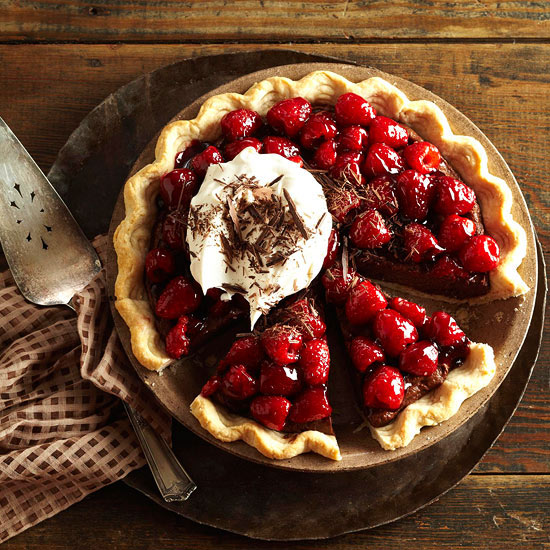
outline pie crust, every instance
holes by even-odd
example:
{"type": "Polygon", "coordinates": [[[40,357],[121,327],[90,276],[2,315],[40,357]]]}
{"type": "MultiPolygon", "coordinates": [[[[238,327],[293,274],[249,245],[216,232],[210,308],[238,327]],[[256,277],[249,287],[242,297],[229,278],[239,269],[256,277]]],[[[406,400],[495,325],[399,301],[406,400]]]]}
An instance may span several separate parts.
{"type": "MultiPolygon", "coordinates": [[[[251,109],[264,116],[275,102],[300,95],[314,104],[334,104],[339,96],[348,92],[354,92],[368,100],[379,113],[405,124],[438,147],[444,157],[476,193],[486,230],[499,244],[501,255],[500,265],[490,273],[490,292],[483,297],[467,300],[471,302],[490,301],[524,294],[529,289],[517,270],[526,254],[526,235],[524,229],[511,217],[512,193],[506,182],[489,172],[487,154],[483,146],[474,138],[454,134],[445,115],[435,103],[425,100],[411,101],[395,86],[376,76],[355,84],[334,72],[315,71],[296,81],[280,77],[269,78],[254,85],[244,94],[230,93],[213,96],[206,100],[195,119],[178,121],[168,124],[161,133],[156,146],[154,162],[146,166],[127,181],[124,190],[126,215],[113,236],[118,262],[118,274],[115,286],[116,308],[129,327],[133,352],[138,361],[148,369],[159,371],[171,362],[155,326],[154,314],[149,304],[143,278],[144,264],[157,211],[155,200],[162,175],[174,169],[174,157],[193,140],[214,141],[221,136],[220,120],[226,113],[239,108],[251,109]]],[[[462,401],[489,382],[485,370],[495,372],[492,352],[474,353],[470,364],[476,357],[481,363],[471,370],[463,366],[455,372],[463,372],[467,378],[479,376],[484,383],[471,381],[471,392],[465,390],[468,384],[452,383],[456,375],[431,394],[405,409],[393,423],[372,433],[386,449],[407,445],[422,426],[437,424],[453,415],[462,401]]],[[[227,417],[207,399],[197,398],[191,407],[203,426],[214,435],[224,440],[244,439],[267,456],[269,452],[282,458],[312,449],[318,436],[305,436],[285,445],[277,431],[271,437],[274,450],[268,451],[270,438],[264,432],[272,432],[249,420],[236,425],[223,423],[227,417]]]]}

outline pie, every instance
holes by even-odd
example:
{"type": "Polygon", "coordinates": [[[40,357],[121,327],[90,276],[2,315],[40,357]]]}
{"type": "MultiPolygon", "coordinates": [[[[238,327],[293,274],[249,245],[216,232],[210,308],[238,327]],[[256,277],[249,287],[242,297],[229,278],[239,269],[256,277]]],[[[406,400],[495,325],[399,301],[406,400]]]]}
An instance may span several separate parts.
{"type": "Polygon", "coordinates": [[[233,322],[250,317],[251,332],[238,336],[190,408],[203,428],[222,441],[244,440],[268,457],[281,459],[312,450],[333,459],[340,459],[327,393],[330,353],[325,331],[323,303],[335,314],[349,354],[350,375],[357,390],[357,400],[373,436],[388,451],[407,445],[423,426],[439,424],[455,414],[463,401],[488,384],[496,369],[492,347],[472,342],[449,314],[438,310],[430,316],[422,306],[423,296],[436,296],[443,302],[478,303],[522,295],[529,289],[517,270],[526,253],[526,232],[511,216],[512,193],[506,183],[489,172],[486,151],[473,137],[454,135],[443,112],[432,101],[410,101],[399,89],[378,77],[355,83],[329,71],[316,71],[295,82],[278,76],[257,83],[244,94],[229,93],[208,98],[194,120],[173,122],[164,128],[157,143],[155,161],[129,179],[124,190],[126,214],[114,236],[119,271],[115,289],[117,309],[130,328],[132,351],[142,366],[158,371],[204,344],[233,322]],[[414,302],[398,296],[403,287],[417,295],[414,302]]]}

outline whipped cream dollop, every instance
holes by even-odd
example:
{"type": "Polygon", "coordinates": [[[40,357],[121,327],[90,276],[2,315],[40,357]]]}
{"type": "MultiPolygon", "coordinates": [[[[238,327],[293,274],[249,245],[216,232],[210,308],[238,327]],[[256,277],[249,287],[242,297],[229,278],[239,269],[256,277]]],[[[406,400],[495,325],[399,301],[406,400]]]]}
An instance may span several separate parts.
{"type": "Polygon", "coordinates": [[[326,254],[332,223],[322,188],[312,174],[278,154],[259,154],[252,148],[246,148],[230,162],[210,166],[198,194],[191,200],[186,238],[191,256],[190,268],[192,276],[201,286],[204,293],[211,288],[224,289],[223,300],[230,299],[235,293],[242,294],[250,305],[251,329],[262,314],[266,313],[282,299],[307,287],[320,271],[326,254]]]}

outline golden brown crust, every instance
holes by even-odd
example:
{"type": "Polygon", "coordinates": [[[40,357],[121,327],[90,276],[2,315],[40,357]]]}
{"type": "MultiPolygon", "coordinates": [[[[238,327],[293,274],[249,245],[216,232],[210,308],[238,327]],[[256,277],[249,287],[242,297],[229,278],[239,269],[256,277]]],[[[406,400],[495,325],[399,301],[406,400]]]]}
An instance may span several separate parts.
{"type": "Polygon", "coordinates": [[[250,419],[230,413],[221,406],[200,394],[191,404],[191,411],[204,429],[219,440],[226,442],[232,442],[242,440],[265,456],[272,459],[288,459],[306,452],[313,452],[334,460],[341,460],[341,456],[335,436],[312,430],[294,434],[287,434],[269,429],[250,419]]]}

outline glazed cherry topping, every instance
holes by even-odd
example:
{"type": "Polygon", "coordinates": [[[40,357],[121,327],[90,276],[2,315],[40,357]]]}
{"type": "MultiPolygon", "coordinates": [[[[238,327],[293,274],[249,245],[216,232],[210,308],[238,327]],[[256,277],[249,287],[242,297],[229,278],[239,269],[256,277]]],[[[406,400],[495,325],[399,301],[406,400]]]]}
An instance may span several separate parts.
{"type": "Polygon", "coordinates": [[[387,306],[387,300],[379,289],[374,285],[368,281],[364,280],[359,283],[350,290],[345,307],[346,316],[350,323],[355,324],[364,324],[371,320],[376,314],[387,306]]]}
{"type": "Polygon", "coordinates": [[[364,179],[361,173],[360,167],[363,157],[361,153],[357,152],[345,152],[337,155],[336,160],[329,173],[332,178],[334,179],[348,182],[354,185],[361,186],[364,184],[364,179]]]}
{"type": "Polygon", "coordinates": [[[448,176],[440,176],[436,178],[436,184],[437,190],[434,205],[434,209],[439,213],[444,215],[459,214],[464,214],[468,212],[473,208],[475,201],[475,194],[472,189],[459,180],[448,176]]]}
{"type": "Polygon", "coordinates": [[[457,279],[467,278],[469,275],[467,271],[454,259],[447,255],[442,255],[431,268],[430,273],[432,276],[440,278],[457,279]]]}
{"type": "Polygon", "coordinates": [[[404,247],[407,254],[407,259],[417,263],[427,260],[433,259],[443,251],[437,240],[431,231],[426,227],[417,223],[411,223],[406,226],[403,232],[404,247]]]}
{"type": "Polygon", "coordinates": [[[216,393],[220,389],[221,385],[221,379],[218,375],[214,375],[205,383],[201,391],[201,395],[204,397],[208,397],[216,393]]]}
{"type": "Polygon", "coordinates": [[[164,175],[159,186],[159,191],[162,198],[167,206],[172,209],[181,208],[186,208],[190,205],[191,200],[198,188],[198,183],[196,174],[191,170],[183,168],[176,169],[164,175]]]}
{"type": "Polygon", "coordinates": [[[496,241],[491,237],[487,235],[475,235],[465,242],[459,253],[460,260],[466,270],[474,272],[487,272],[493,270],[498,266],[500,259],[500,250],[496,241]]]}
{"type": "Polygon", "coordinates": [[[232,399],[243,400],[251,397],[257,393],[257,381],[251,376],[243,365],[232,365],[224,375],[221,384],[221,390],[224,395],[232,399]]]}
{"type": "Polygon", "coordinates": [[[419,341],[408,346],[399,356],[399,368],[403,371],[418,376],[429,376],[433,374],[437,368],[438,362],[438,351],[435,345],[429,341],[419,341]]]}
{"type": "Polygon", "coordinates": [[[304,341],[308,341],[314,338],[320,338],[326,333],[326,326],[321,317],[307,299],[301,299],[288,306],[288,311],[292,317],[289,321],[289,323],[297,328],[302,335],[304,341]]]}
{"type": "Polygon", "coordinates": [[[406,146],[408,142],[408,132],[404,127],[390,118],[383,116],[377,116],[371,123],[369,129],[369,143],[383,143],[395,149],[406,146]]]}
{"type": "Polygon", "coordinates": [[[327,417],[331,414],[332,409],[328,402],[325,387],[315,387],[311,388],[307,388],[300,394],[296,398],[289,414],[289,420],[296,423],[303,423],[322,419],[327,417]]]}
{"type": "Polygon", "coordinates": [[[236,340],[231,347],[225,356],[220,362],[218,369],[219,372],[224,371],[227,366],[233,364],[242,364],[249,370],[253,372],[258,368],[261,362],[264,357],[264,353],[258,337],[254,336],[246,336],[236,340]]]}
{"type": "Polygon", "coordinates": [[[412,322],[418,330],[424,326],[428,319],[425,308],[413,302],[411,302],[399,297],[394,297],[389,300],[389,307],[398,312],[412,322]]]}
{"type": "Polygon", "coordinates": [[[349,346],[349,353],[354,367],[360,372],[365,372],[369,366],[376,362],[383,362],[385,359],[385,355],[382,349],[370,339],[364,336],[355,336],[352,340],[349,346]]]}
{"type": "Polygon", "coordinates": [[[346,302],[351,284],[356,275],[355,271],[349,268],[345,279],[341,267],[333,267],[325,271],[321,280],[325,290],[325,294],[327,302],[338,305],[342,305],[346,302]]]}
{"type": "Polygon", "coordinates": [[[199,140],[193,140],[185,149],[177,153],[175,158],[175,162],[174,169],[185,168],[191,158],[192,158],[199,153],[205,148],[204,144],[199,140]]]}
{"type": "Polygon", "coordinates": [[[386,309],[376,313],[372,326],[375,337],[379,339],[385,352],[392,357],[397,357],[405,348],[409,344],[416,342],[418,338],[418,333],[416,328],[409,320],[399,313],[391,309],[386,309]]]}
{"type": "Polygon", "coordinates": [[[299,362],[305,382],[311,386],[325,384],[328,379],[330,364],[330,358],[329,347],[325,340],[319,339],[312,339],[304,344],[299,362]]]}
{"type": "Polygon", "coordinates": [[[260,373],[260,393],[267,395],[291,395],[297,393],[301,387],[297,369],[293,366],[285,366],[279,365],[265,361],[262,365],[260,373]]]}
{"type": "Polygon", "coordinates": [[[167,355],[174,359],[178,359],[185,355],[188,355],[190,348],[190,341],[187,335],[188,322],[189,320],[187,316],[183,315],[178,320],[176,324],[171,328],[166,337],[165,343],[167,355]]]}
{"type": "Polygon", "coordinates": [[[323,262],[323,269],[327,269],[333,265],[337,259],[340,248],[340,244],[338,232],[333,227],[332,229],[329,238],[327,250],[327,253],[323,262]]]}
{"type": "Polygon", "coordinates": [[[263,144],[262,153],[269,154],[278,154],[288,159],[300,156],[300,149],[295,143],[285,137],[273,136],[268,136],[263,139],[263,144]]]}
{"type": "Polygon", "coordinates": [[[314,166],[319,169],[326,170],[330,169],[335,163],[337,159],[337,154],[336,143],[334,139],[330,139],[323,142],[316,150],[313,157],[312,161],[314,166]]]}
{"type": "Polygon", "coordinates": [[[174,213],[168,214],[163,222],[162,229],[162,240],[171,248],[175,250],[182,250],[184,247],[183,234],[185,227],[184,223],[178,214],[175,211],[174,213]]]}
{"type": "Polygon", "coordinates": [[[406,170],[397,176],[396,183],[396,192],[401,212],[411,220],[420,221],[426,218],[435,193],[435,186],[430,178],[414,170],[406,170]]]}
{"type": "Polygon", "coordinates": [[[243,150],[248,147],[252,147],[259,153],[262,147],[262,143],[257,139],[253,137],[248,137],[240,140],[231,142],[226,145],[224,149],[224,156],[228,161],[232,160],[243,150]]]}
{"type": "Polygon", "coordinates": [[[380,365],[371,375],[366,377],[363,386],[363,398],[365,406],[372,408],[380,408],[392,410],[397,410],[401,406],[404,396],[404,380],[399,370],[393,367],[386,365],[380,365]]]}
{"type": "Polygon", "coordinates": [[[403,153],[406,161],[409,167],[423,174],[426,174],[435,171],[438,167],[441,161],[441,156],[436,146],[428,142],[423,141],[413,143],[405,148],[403,153]]]}
{"type": "Polygon", "coordinates": [[[250,411],[253,418],[268,428],[279,431],[283,430],[292,403],[287,399],[281,396],[257,396],[252,400],[250,407],[250,411]]]}
{"type": "Polygon", "coordinates": [[[209,166],[213,164],[218,164],[223,162],[223,158],[220,152],[217,148],[213,146],[208,146],[205,150],[198,154],[192,159],[191,164],[191,168],[195,171],[199,178],[204,178],[205,175],[209,166]]]}
{"type": "Polygon", "coordinates": [[[379,143],[374,143],[369,148],[363,166],[363,172],[368,178],[372,178],[388,174],[396,174],[403,171],[405,167],[404,159],[393,149],[387,145],[379,143]]]}
{"type": "Polygon", "coordinates": [[[221,120],[221,127],[222,133],[226,140],[230,142],[242,138],[253,136],[262,125],[262,120],[259,114],[254,111],[246,109],[239,109],[227,113],[221,120]]]}
{"type": "Polygon", "coordinates": [[[445,248],[447,252],[454,252],[460,249],[469,237],[474,236],[476,229],[475,223],[472,220],[453,214],[444,219],[439,228],[438,237],[439,243],[445,248]]]}
{"type": "Polygon", "coordinates": [[[371,209],[360,213],[355,219],[350,229],[349,235],[352,242],[359,248],[365,249],[372,248],[378,248],[389,242],[393,235],[386,225],[384,219],[377,210],[371,209]]]}
{"type": "Polygon", "coordinates": [[[272,128],[277,131],[283,133],[292,138],[298,134],[311,114],[312,107],[308,101],[300,97],[285,99],[275,104],[267,113],[267,121],[272,128]]]}
{"type": "Polygon", "coordinates": [[[341,126],[357,125],[368,126],[374,120],[376,113],[373,107],[362,97],[354,93],[347,93],[340,96],[335,105],[335,116],[337,123],[341,126]]]}
{"type": "Polygon", "coordinates": [[[146,277],[153,283],[159,283],[169,278],[175,272],[175,262],[173,254],[169,250],[162,248],[156,248],[149,251],[145,260],[146,277]]]}
{"type": "Polygon", "coordinates": [[[307,149],[312,149],[316,148],[324,141],[335,137],[338,132],[334,119],[330,113],[322,111],[314,114],[308,119],[302,128],[300,136],[300,142],[303,147],[307,149]]]}
{"type": "Polygon", "coordinates": [[[365,205],[369,208],[373,208],[384,214],[391,216],[398,212],[399,208],[397,199],[395,193],[395,185],[390,175],[385,175],[377,177],[370,181],[366,189],[365,205]]]}
{"type": "Polygon", "coordinates": [[[336,140],[339,152],[348,151],[352,151],[361,152],[368,144],[368,132],[362,126],[356,125],[351,125],[341,129],[340,133],[336,140]]]}
{"type": "Polygon", "coordinates": [[[200,291],[197,287],[197,284],[183,276],[177,276],[168,283],[158,299],[155,308],[155,312],[158,317],[169,319],[175,319],[185,314],[194,312],[199,306],[201,301],[200,291]]]}
{"type": "Polygon", "coordinates": [[[351,190],[344,189],[333,196],[327,197],[328,208],[333,217],[340,223],[344,223],[351,217],[354,210],[360,207],[361,202],[357,194],[351,190]]]}
{"type": "Polygon", "coordinates": [[[301,334],[297,329],[290,327],[276,325],[265,330],[261,336],[261,343],[267,355],[276,363],[280,365],[285,365],[296,362],[299,358],[299,354],[303,339],[301,334]]]}
{"type": "Polygon", "coordinates": [[[464,341],[465,335],[456,322],[449,314],[441,311],[438,311],[433,314],[425,326],[424,331],[427,336],[441,346],[445,347],[456,345],[464,341]]]}

